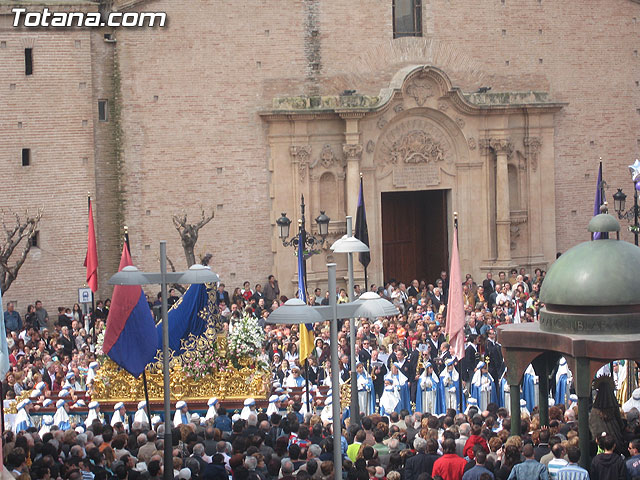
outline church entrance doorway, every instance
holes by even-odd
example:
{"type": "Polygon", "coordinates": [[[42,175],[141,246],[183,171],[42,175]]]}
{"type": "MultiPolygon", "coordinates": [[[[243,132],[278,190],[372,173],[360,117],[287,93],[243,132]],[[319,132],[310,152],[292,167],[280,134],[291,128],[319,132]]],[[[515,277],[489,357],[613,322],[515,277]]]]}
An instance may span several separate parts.
{"type": "Polygon", "coordinates": [[[394,279],[399,282],[403,282],[408,286],[413,279],[424,280],[428,283],[433,283],[443,269],[448,271],[448,240],[446,190],[424,190],[426,191],[386,192],[381,193],[384,282],[394,279]]]}

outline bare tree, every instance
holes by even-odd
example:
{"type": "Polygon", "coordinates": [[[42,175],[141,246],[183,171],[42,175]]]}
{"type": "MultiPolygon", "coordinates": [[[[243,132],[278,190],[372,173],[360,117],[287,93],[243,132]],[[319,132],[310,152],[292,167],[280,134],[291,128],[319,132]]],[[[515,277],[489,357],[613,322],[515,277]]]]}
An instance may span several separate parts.
{"type": "Polygon", "coordinates": [[[196,263],[194,251],[197,242],[200,229],[210,222],[214,217],[214,212],[212,211],[209,216],[205,214],[204,208],[201,209],[201,218],[199,222],[195,224],[188,223],[187,216],[185,212],[179,215],[173,215],[173,223],[181,238],[181,242],[183,247],[188,267],[190,267],[196,263]]]}
{"type": "Polygon", "coordinates": [[[38,230],[38,226],[43,214],[43,208],[38,208],[36,214],[31,216],[27,210],[23,219],[16,213],[7,213],[3,210],[1,210],[3,232],[5,236],[0,246],[0,288],[3,293],[7,291],[11,285],[16,279],[19,271],[24,263],[33,244],[33,239],[36,235],[38,230]],[[22,242],[21,250],[14,257],[14,253],[22,242]],[[8,223],[7,217],[13,217],[13,220],[8,223]]]}

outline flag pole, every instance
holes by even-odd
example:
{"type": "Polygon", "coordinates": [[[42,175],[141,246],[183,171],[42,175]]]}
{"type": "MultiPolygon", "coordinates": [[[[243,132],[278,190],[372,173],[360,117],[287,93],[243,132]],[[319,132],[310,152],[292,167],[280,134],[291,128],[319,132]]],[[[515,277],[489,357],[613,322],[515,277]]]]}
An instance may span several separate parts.
{"type": "MultiPolygon", "coordinates": [[[[458,387],[459,397],[459,407],[461,414],[463,411],[463,388],[461,376],[462,371],[462,367],[461,365],[462,359],[458,359],[458,369],[459,377],[458,381],[459,383],[458,387]]],[[[456,234],[455,237],[457,243],[458,237],[458,216],[457,212],[454,212],[454,229],[456,234]]],[[[456,243],[455,247],[457,248],[458,246],[456,243]]]]}
{"type": "MultiPolygon", "coordinates": [[[[92,337],[92,341],[95,346],[97,339],[96,329],[95,331],[96,325],[95,300],[95,292],[91,291],[92,300],[91,315],[93,315],[92,337]]],[[[88,205],[88,213],[91,214],[91,196],[90,192],[87,193],[88,205]]]]}
{"type": "MultiPolygon", "coordinates": [[[[145,398],[147,414],[149,422],[149,427],[152,427],[151,420],[151,414],[150,407],[148,390],[146,373],[146,369],[142,371],[143,387],[145,398]]],[[[130,242],[129,235],[128,226],[124,225],[124,239],[129,255],[131,255],[130,242]]]]}

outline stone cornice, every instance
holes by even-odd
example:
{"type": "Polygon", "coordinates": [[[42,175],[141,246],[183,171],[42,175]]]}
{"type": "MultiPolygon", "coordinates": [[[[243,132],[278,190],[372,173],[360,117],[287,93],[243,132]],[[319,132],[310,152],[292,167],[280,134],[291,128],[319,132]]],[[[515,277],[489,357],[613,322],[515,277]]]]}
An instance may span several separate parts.
{"type": "Polygon", "coordinates": [[[388,87],[381,90],[380,94],[376,96],[360,94],[324,96],[302,96],[278,97],[273,99],[273,108],[259,113],[266,121],[281,118],[293,119],[303,115],[337,115],[343,118],[357,118],[368,114],[384,112],[389,108],[392,100],[398,95],[402,95],[403,88],[408,85],[411,91],[407,94],[416,97],[424,104],[424,96],[434,96],[436,92],[417,92],[415,88],[419,80],[426,79],[432,80],[440,91],[439,97],[450,101],[458,111],[471,115],[501,114],[521,112],[525,110],[543,110],[552,114],[568,104],[550,100],[548,93],[532,91],[517,92],[466,93],[452,85],[446,74],[436,67],[428,66],[410,66],[402,69],[395,75],[388,87]]]}

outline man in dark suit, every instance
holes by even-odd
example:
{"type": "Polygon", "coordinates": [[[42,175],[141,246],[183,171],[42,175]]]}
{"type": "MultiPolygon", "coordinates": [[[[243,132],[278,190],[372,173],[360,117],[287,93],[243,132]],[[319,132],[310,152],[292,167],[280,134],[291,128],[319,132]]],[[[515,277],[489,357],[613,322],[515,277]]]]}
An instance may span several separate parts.
{"type": "Polygon", "coordinates": [[[495,285],[495,290],[488,297],[488,306],[489,310],[493,310],[493,306],[496,304],[497,296],[501,293],[502,289],[502,287],[499,283],[495,285]]]}
{"type": "Polygon", "coordinates": [[[359,361],[362,362],[366,369],[370,365],[371,359],[370,339],[365,337],[362,341],[362,346],[359,352],[358,357],[359,361]]]}
{"type": "Polygon", "coordinates": [[[485,352],[489,359],[488,369],[495,382],[498,382],[504,369],[504,362],[501,349],[501,345],[496,341],[496,334],[493,328],[488,331],[488,338],[486,344],[485,352]]]}
{"type": "Polygon", "coordinates": [[[383,393],[384,387],[384,377],[388,372],[388,370],[384,363],[378,360],[378,350],[373,349],[372,352],[371,363],[372,361],[371,370],[371,376],[372,376],[375,394],[377,399],[379,399],[383,393]],[[373,366],[373,363],[380,363],[380,366],[373,366]]]}
{"type": "Polygon", "coordinates": [[[492,274],[490,271],[489,274],[488,272],[485,280],[484,280],[482,285],[484,289],[485,296],[487,297],[491,295],[495,290],[496,282],[492,278],[492,274]]]}
{"type": "Polygon", "coordinates": [[[478,346],[479,338],[481,337],[471,334],[468,339],[468,344],[465,350],[465,356],[461,363],[461,377],[464,382],[469,382],[471,378],[471,374],[476,366],[478,360],[477,356],[479,352],[478,346]]]}
{"type": "Polygon", "coordinates": [[[324,379],[324,370],[318,367],[315,357],[311,356],[306,357],[309,364],[308,370],[309,374],[309,383],[315,385],[319,385],[324,379]]]}
{"type": "Polygon", "coordinates": [[[431,332],[429,341],[430,349],[430,356],[432,363],[438,355],[442,344],[445,340],[444,335],[440,334],[439,330],[435,327],[431,332]]]}
{"type": "Polygon", "coordinates": [[[425,440],[417,436],[414,440],[414,448],[417,452],[417,454],[406,461],[404,473],[404,480],[416,480],[422,473],[426,473],[430,478],[432,473],[434,463],[440,457],[437,454],[437,444],[434,439],[425,440]],[[429,448],[427,448],[428,443],[430,443],[429,448]]]}
{"type": "Polygon", "coordinates": [[[436,287],[433,291],[428,294],[428,298],[432,301],[433,307],[435,312],[438,312],[440,307],[444,302],[444,297],[440,288],[436,287]]]}

